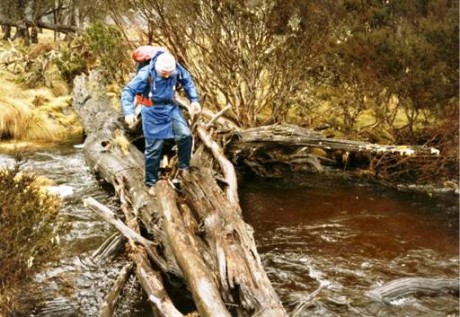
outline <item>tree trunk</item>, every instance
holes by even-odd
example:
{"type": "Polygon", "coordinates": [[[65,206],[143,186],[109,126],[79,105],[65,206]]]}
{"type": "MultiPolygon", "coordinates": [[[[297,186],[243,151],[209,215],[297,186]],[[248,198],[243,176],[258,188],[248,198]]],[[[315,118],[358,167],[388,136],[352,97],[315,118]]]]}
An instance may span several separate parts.
{"type": "MultiPolygon", "coordinates": [[[[11,27],[15,27],[27,30],[27,28],[37,26],[35,27],[42,28],[57,31],[64,33],[76,33],[82,30],[72,25],[63,25],[54,23],[50,23],[39,21],[34,22],[30,20],[25,19],[21,21],[10,20],[5,18],[0,18],[0,25],[11,27]]],[[[26,31],[22,31],[23,33],[26,31]]]]}
{"type": "MultiPolygon", "coordinates": [[[[130,233],[127,227],[113,217],[110,222],[133,241],[137,245],[142,245],[157,269],[161,270],[165,276],[174,276],[182,278],[192,296],[200,316],[260,316],[281,317],[287,315],[273,288],[262,266],[254,241],[252,228],[241,219],[241,210],[237,198],[236,180],[224,185],[230,187],[230,191],[222,190],[218,183],[214,178],[215,172],[209,158],[214,154],[222,155],[223,151],[219,148],[217,143],[208,142],[209,150],[204,146],[198,145],[199,152],[194,154],[190,177],[183,181],[183,192],[177,195],[166,180],[159,181],[156,187],[156,196],[150,196],[143,184],[143,157],[141,152],[126,140],[121,120],[121,110],[114,110],[104,92],[104,79],[95,72],[88,77],[82,75],[75,80],[73,105],[82,120],[87,135],[84,147],[85,156],[90,167],[105,180],[113,185],[124,209],[146,230],[145,237],[141,238],[137,235],[130,233]]],[[[235,174],[232,165],[221,156],[217,157],[223,165],[227,179],[233,179],[235,174]]],[[[196,129],[200,131],[200,138],[213,139],[206,130],[204,123],[200,122],[196,129]]],[[[149,292],[147,283],[143,290],[149,292]]]]}

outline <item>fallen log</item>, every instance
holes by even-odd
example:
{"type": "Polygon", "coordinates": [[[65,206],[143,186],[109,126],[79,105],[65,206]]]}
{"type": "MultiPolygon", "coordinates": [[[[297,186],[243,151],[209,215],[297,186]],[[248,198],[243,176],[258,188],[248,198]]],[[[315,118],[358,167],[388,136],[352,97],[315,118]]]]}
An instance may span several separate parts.
{"type": "Polygon", "coordinates": [[[104,303],[102,305],[99,315],[99,317],[112,317],[114,312],[117,299],[121,292],[131,272],[132,268],[132,264],[126,264],[121,270],[118,277],[114,283],[112,288],[106,296],[104,303]]]}
{"type": "Polygon", "coordinates": [[[440,152],[434,148],[423,146],[391,145],[381,145],[358,141],[328,138],[320,133],[289,124],[281,124],[236,131],[228,145],[225,153],[235,164],[246,166],[256,174],[265,177],[278,177],[286,174],[290,171],[322,172],[325,167],[342,170],[359,170],[363,176],[380,177],[386,176],[386,178],[399,176],[412,169],[416,169],[430,161],[436,159],[440,152]]]}
{"type": "Polygon", "coordinates": [[[223,317],[230,316],[221,297],[213,274],[206,265],[199,255],[199,251],[195,249],[192,235],[186,228],[176,204],[176,199],[174,190],[164,181],[159,181],[155,188],[165,195],[160,195],[159,199],[162,207],[160,212],[162,213],[165,231],[171,242],[173,253],[183,273],[185,278],[189,281],[188,285],[191,290],[200,315],[204,317],[221,316],[223,317]]]}
{"type": "Polygon", "coordinates": [[[382,285],[372,289],[365,294],[367,296],[377,301],[381,301],[389,304],[393,300],[398,298],[416,294],[425,295],[439,295],[449,293],[459,294],[459,278],[426,278],[416,277],[414,278],[403,278],[391,281],[382,285]]]}
{"type": "MultiPolygon", "coordinates": [[[[150,259],[155,262],[155,267],[163,272],[166,277],[172,275],[182,279],[191,293],[200,315],[205,316],[287,316],[285,311],[265,273],[255,246],[252,228],[243,222],[237,198],[236,179],[220,184],[214,180],[214,175],[220,174],[219,165],[212,162],[224,162],[223,151],[217,143],[211,143],[211,151],[200,144],[192,162],[191,176],[200,181],[184,182],[184,191],[179,195],[175,195],[167,182],[159,181],[156,197],[149,196],[143,184],[143,157],[141,152],[124,138],[124,130],[121,120],[121,110],[111,106],[109,100],[104,93],[104,79],[95,72],[87,76],[80,76],[75,80],[73,105],[82,120],[87,135],[84,146],[85,157],[90,167],[103,179],[114,186],[115,192],[120,199],[128,221],[136,221],[144,230],[145,239],[150,240],[153,244],[148,243],[131,233],[127,234],[133,242],[133,247],[137,247],[141,244],[148,245],[150,259]],[[206,177],[215,181],[208,181],[206,187],[201,185],[206,177]],[[196,197],[201,197],[199,203],[193,203],[196,197]],[[207,226],[209,220],[213,225],[207,226]]],[[[200,122],[197,129],[202,137],[211,138],[206,130],[204,122],[200,122]]],[[[223,166],[229,170],[223,172],[228,180],[234,173],[233,166],[227,162],[223,166]]],[[[136,274],[145,291],[149,293],[149,285],[141,281],[143,277],[136,274]]],[[[111,222],[126,233],[126,228],[112,218],[111,222]]],[[[223,121],[215,115],[209,115],[214,119],[213,126],[223,121]]],[[[148,296],[151,301],[158,305],[158,298],[148,296]]],[[[136,266],[136,273],[142,261],[138,260],[136,266]]]]}

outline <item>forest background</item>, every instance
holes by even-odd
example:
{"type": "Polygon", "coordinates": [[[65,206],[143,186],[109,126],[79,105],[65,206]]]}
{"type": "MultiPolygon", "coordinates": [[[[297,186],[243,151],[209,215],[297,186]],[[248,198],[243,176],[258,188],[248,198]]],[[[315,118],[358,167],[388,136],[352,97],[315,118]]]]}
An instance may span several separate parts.
{"type": "MultiPolygon", "coordinates": [[[[82,136],[83,131],[71,106],[72,78],[95,68],[103,69],[112,82],[111,91],[114,107],[119,107],[120,88],[132,75],[135,68],[129,54],[136,46],[149,44],[167,46],[192,73],[201,93],[203,107],[218,111],[230,104],[231,110],[227,115],[242,128],[279,123],[293,123],[304,127],[322,131],[328,136],[388,144],[426,145],[440,150],[440,155],[413,171],[400,174],[414,182],[444,184],[451,181],[458,186],[459,82],[459,2],[451,0],[325,0],[313,1],[277,0],[191,0],[125,0],[121,1],[37,0],[3,0],[0,4],[0,21],[3,39],[0,44],[0,75],[2,79],[0,90],[0,142],[17,148],[21,142],[47,143],[82,136]]],[[[15,271],[10,274],[18,279],[21,274],[15,271]]]]}

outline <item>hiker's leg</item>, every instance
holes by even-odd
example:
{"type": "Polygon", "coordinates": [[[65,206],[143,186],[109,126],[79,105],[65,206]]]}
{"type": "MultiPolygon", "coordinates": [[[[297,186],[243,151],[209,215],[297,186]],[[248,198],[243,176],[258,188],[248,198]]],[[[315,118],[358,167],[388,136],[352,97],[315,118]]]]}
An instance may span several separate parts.
{"type": "Polygon", "coordinates": [[[156,139],[150,140],[145,139],[145,149],[144,153],[145,165],[145,184],[149,187],[154,186],[158,179],[158,171],[164,140],[160,139],[156,139]]]}
{"type": "Polygon", "coordinates": [[[178,166],[179,170],[183,169],[187,169],[190,167],[190,163],[192,146],[192,138],[190,130],[186,122],[182,120],[172,119],[172,126],[175,140],[177,144],[178,148],[178,153],[179,159],[178,166]]]}

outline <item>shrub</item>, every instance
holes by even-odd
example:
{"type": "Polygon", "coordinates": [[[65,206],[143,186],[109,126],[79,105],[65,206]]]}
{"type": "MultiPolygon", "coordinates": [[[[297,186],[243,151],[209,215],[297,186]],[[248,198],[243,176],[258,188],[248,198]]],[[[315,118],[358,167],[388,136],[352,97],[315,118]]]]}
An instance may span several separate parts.
{"type": "Polygon", "coordinates": [[[45,263],[53,259],[57,253],[57,249],[54,245],[59,226],[55,223],[60,205],[60,200],[43,192],[35,182],[37,177],[33,174],[20,171],[20,164],[18,163],[12,168],[4,168],[0,169],[0,219],[1,244],[0,249],[0,303],[0,315],[5,314],[15,308],[17,292],[20,284],[28,281],[38,269],[42,268],[45,263]]]}
{"type": "Polygon", "coordinates": [[[88,28],[83,36],[83,40],[88,47],[92,55],[98,59],[101,67],[107,72],[110,79],[122,79],[125,73],[129,71],[129,66],[125,63],[130,60],[128,53],[130,49],[125,43],[122,32],[117,27],[100,23],[95,23],[88,28]]]}
{"type": "Polygon", "coordinates": [[[54,60],[62,76],[67,83],[71,84],[76,76],[81,74],[87,71],[86,61],[76,52],[71,50],[67,50],[63,49],[62,53],[54,60]]]}

